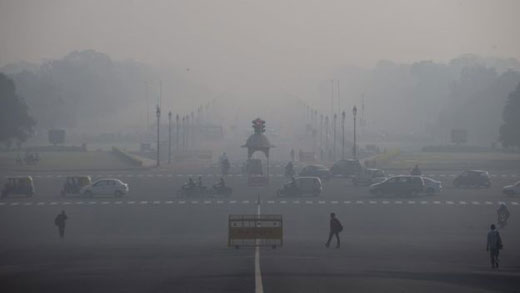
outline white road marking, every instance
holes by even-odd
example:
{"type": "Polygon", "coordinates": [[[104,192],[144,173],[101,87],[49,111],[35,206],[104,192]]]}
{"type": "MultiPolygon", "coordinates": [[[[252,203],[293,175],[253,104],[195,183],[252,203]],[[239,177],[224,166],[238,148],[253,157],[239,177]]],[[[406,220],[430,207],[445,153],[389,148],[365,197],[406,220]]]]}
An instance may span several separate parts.
{"type": "Polygon", "coordinates": [[[352,202],[350,201],[345,201],[342,203],[346,204],[350,204],[352,202]]]}
{"type": "Polygon", "coordinates": [[[179,204],[184,204],[187,202],[183,200],[181,200],[180,199],[179,204]]]}
{"type": "Polygon", "coordinates": [[[122,204],[124,202],[120,201],[115,201],[115,204],[122,204]]]}
{"type": "Polygon", "coordinates": [[[304,202],[307,204],[313,204],[313,201],[307,200],[304,202]]]}
{"type": "Polygon", "coordinates": [[[300,204],[300,201],[299,200],[295,200],[294,199],[293,204],[300,204]]]}
{"type": "Polygon", "coordinates": [[[222,204],[225,202],[222,200],[217,200],[217,204],[222,204]]]}
{"type": "Polygon", "coordinates": [[[468,204],[467,203],[466,201],[459,201],[459,204],[464,205],[468,204]]]}
{"type": "Polygon", "coordinates": [[[415,204],[415,201],[410,200],[406,203],[411,204],[415,204]]]}
{"type": "MultiPolygon", "coordinates": [[[[259,240],[256,241],[255,252],[255,293],[263,293],[263,286],[261,270],[260,265],[260,261],[259,240]]],[[[261,215],[260,204],[258,204],[257,207],[257,215],[259,216],[261,215]]]]}
{"type": "Polygon", "coordinates": [[[9,205],[13,206],[17,206],[20,204],[17,202],[13,202],[9,205]]]}
{"type": "Polygon", "coordinates": [[[33,204],[32,202],[27,202],[23,205],[28,206],[29,206],[33,204]]]}
{"type": "Polygon", "coordinates": [[[383,199],[382,204],[386,204],[384,205],[391,203],[389,201],[385,200],[384,201],[383,199]]]}
{"type": "Polygon", "coordinates": [[[53,202],[50,203],[50,205],[57,205],[58,203],[53,201],[53,202]]]}
{"type": "Polygon", "coordinates": [[[488,205],[492,205],[493,203],[489,201],[486,201],[485,204],[488,205]]]}
{"type": "Polygon", "coordinates": [[[108,201],[102,201],[101,204],[104,205],[110,204],[110,202],[108,201]]]}
{"type": "Polygon", "coordinates": [[[61,203],[64,205],[69,205],[72,203],[66,201],[66,202],[61,203]]]}
{"type": "Polygon", "coordinates": [[[94,205],[97,203],[94,201],[90,201],[89,203],[90,205],[94,205]]]}
{"type": "Polygon", "coordinates": [[[398,201],[394,201],[394,204],[402,204],[403,202],[399,200],[398,201]]]}
{"type": "Polygon", "coordinates": [[[331,204],[338,204],[340,202],[336,201],[331,201],[331,204]]]}
{"type": "Polygon", "coordinates": [[[472,204],[474,205],[478,205],[481,203],[477,201],[472,201],[472,204]]]}
{"type": "Polygon", "coordinates": [[[433,201],[434,204],[441,204],[441,202],[439,201],[433,201]]]}
{"type": "Polygon", "coordinates": [[[231,204],[235,204],[238,202],[235,200],[230,200],[229,203],[231,204]]]}
{"type": "Polygon", "coordinates": [[[285,200],[281,200],[280,202],[281,204],[285,204],[288,202],[285,200]]]}
{"type": "Polygon", "coordinates": [[[173,204],[174,202],[170,200],[166,201],[165,200],[165,204],[173,204]]]}
{"type": "Polygon", "coordinates": [[[364,204],[364,202],[360,200],[358,200],[357,199],[356,204],[364,204]]]}
{"type": "Polygon", "coordinates": [[[276,202],[273,200],[268,200],[267,203],[269,204],[273,204],[276,202]]]}
{"type": "Polygon", "coordinates": [[[206,200],[205,199],[204,204],[210,204],[213,202],[210,200],[206,200]]]}
{"type": "Polygon", "coordinates": [[[148,204],[148,201],[141,201],[138,203],[143,204],[148,204]]]}
{"type": "Polygon", "coordinates": [[[127,204],[135,204],[135,201],[128,201],[127,204]]]}
{"type": "Polygon", "coordinates": [[[153,204],[161,204],[161,201],[153,201],[153,204]]]}
{"type": "Polygon", "coordinates": [[[510,203],[513,205],[517,205],[520,203],[513,201],[510,203]]]}
{"type": "Polygon", "coordinates": [[[45,205],[45,202],[39,202],[36,204],[40,206],[45,205]]]}
{"type": "Polygon", "coordinates": [[[423,204],[428,204],[428,201],[421,201],[421,204],[425,205],[423,204]]]}
{"type": "Polygon", "coordinates": [[[453,201],[446,201],[446,204],[451,205],[455,204],[454,203],[453,201]]]}
{"type": "Polygon", "coordinates": [[[191,204],[198,204],[200,202],[196,201],[191,201],[191,204]]]}
{"type": "Polygon", "coordinates": [[[318,204],[325,204],[326,202],[322,200],[320,200],[319,199],[318,204]]]}
{"type": "Polygon", "coordinates": [[[251,202],[248,200],[243,200],[242,203],[244,204],[248,204],[251,202]]]}

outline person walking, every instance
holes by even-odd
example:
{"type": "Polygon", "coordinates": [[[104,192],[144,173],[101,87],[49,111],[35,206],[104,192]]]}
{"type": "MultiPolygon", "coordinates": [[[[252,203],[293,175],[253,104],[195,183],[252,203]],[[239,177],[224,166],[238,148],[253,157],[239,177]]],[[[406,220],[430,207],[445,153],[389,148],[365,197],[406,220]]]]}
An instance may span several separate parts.
{"type": "Polygon", "coordinates": [[[331,213],[330,216],[330,230],[328,239],[325,245],[328,249],[333,236],[337,237],[336,238],[336,248],[340,248],[340,240],[339,233],[342,232],[343,228],[342,224],[340,222],[336,217],[335,213],[331,213]]]}
{"type": "Polygon", "coordinates": [[[501,237],[494,224],[490,225],[490,230],[487,235],[487,245],[486,249],[490,254],[490,259],[492,268],[499,268],[499,250],[503,249],[502,241],[501,237]]]}
{"type": "Polygon", "coordinates": [[[62,212],[56,216],[55,221],[55,225],[58,227],[60,238],[64,238],[65,229],[66,221],[68,218],[63,209],[62,212]]]}

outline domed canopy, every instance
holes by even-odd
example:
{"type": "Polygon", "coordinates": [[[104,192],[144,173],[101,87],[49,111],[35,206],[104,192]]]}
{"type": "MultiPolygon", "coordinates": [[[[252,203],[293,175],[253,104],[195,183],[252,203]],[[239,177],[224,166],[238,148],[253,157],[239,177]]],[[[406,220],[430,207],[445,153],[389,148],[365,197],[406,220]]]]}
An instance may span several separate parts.
{"type": "Polygon", "coordinates": [[[273,147],[266,136],[262,133],[254,133],[247,139],[246,144],[241,147],[247,147],[248,149],[248,158],[251,158],[254,152],[257,151],[262,151],[267,156],[265,157],[269,157],[269,150],[272,146],[273,147]]]}

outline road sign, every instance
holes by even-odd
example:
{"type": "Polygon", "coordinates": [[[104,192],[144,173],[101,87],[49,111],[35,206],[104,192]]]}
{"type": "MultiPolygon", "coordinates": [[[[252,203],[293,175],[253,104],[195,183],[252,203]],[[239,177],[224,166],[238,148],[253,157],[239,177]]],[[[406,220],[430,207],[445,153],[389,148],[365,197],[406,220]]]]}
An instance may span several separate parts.
{"type": "Polygon", "coordinates": [[[230,215],[228,225],[228,246],[237,248],[241,246],[271,246],[273,247],[282,246],[283,242],[283,221],[281,215],[230,215]]]}

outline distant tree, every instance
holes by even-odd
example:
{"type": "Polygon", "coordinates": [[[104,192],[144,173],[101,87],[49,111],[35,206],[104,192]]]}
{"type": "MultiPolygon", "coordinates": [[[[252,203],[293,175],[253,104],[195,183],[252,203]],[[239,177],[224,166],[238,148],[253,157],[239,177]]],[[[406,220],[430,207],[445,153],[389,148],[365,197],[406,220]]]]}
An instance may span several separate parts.
{"type": "Polygon", "coordinates": [[[6,143],[6,145],[10,145],[13,138],[19,142],[24,142],[29,137],[32,132],[35,121],[28,113],[28,108],[23,99],[17,96],[15,88],[14,82],[4,74],[0,73],[0,142],[6,143]]]}
{"type": "Polygon", "coordinates": [[[519,82],[515,90],[509,94],[506,104],[503,111],[503,116],[504,124],[500,128],[500,134],[499,139],[504,147],[520,147],[520,84],[519,82]]]}

